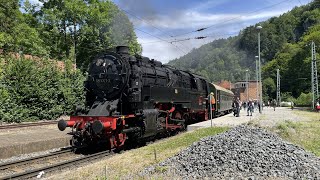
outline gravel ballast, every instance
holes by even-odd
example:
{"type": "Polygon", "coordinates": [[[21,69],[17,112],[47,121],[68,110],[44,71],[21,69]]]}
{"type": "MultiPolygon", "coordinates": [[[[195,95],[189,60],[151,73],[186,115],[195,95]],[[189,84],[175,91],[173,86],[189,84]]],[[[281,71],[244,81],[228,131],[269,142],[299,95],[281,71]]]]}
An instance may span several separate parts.
{"type": "MultiPolygon", "coordinates": [[[[192,145],[175,156],[170,158],[159,164],[160,168],[164,166],[168,167],[167,173],[173,173],[182,178],[199,178],[250,179],[263,179],[267,178],[294,179],[320,179],[320,159],[311,153],[307,152],[300,147],[284,141],[278,136],[261,128],[241,125],[221,134],[204,138],[199,141],[192,144],[192,145]]],[[[157,167],[149,167],[142,173],[143,175],[152,174],[156,171],[157,167]]]]}

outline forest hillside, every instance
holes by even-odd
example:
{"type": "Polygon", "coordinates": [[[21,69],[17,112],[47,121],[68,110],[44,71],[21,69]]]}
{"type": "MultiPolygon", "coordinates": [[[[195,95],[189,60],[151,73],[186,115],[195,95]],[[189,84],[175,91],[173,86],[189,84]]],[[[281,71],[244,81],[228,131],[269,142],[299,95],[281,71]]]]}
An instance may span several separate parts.
{"type": "MultiPolygon", "coordinates": [[[[275,98],[276,84],[276,69],[280,69],[281,79],[281,90],[284,96],[290,96],[297,97],[304,93],[310,92],[311,88],[311,48],[310,44],[313,40],[317,46],[316,51],[320,53],[320,17],[319,0],[315,0],[307,5],[296,7],[290,11],[278,17],[273,17],[268,20],[246,28],[240,31],[239,35],[225,39],[219,39],[193,50],[181,58],[172,60],[167,64],[177,67],[199,74],[215,82],[222,80],[228,80],[233,82],[245,79],[245,71],[249,68],[251,79],[255,79],[255,67],[256,65],[255,58],[258,54],[258,39],[256,26],[261,25],[261,54],[263,69],[262,67],[263,90],[266,98],[275,98]]],[[[318,64],[318,73],[320,69],[318,64]]]]}

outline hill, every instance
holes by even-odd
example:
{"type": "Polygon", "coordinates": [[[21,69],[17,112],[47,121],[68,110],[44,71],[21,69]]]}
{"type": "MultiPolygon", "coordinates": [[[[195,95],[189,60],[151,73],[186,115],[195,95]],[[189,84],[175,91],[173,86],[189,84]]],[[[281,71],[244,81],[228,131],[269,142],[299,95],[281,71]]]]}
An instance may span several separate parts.
{"type": "Polygon", "coordinates": [[[290,92],[285,94],[291,96],[298,97],[302,92],[309,93],[311,88],[310,82],[311,66],[311,52],[310,47],[306,46],[313,40],[318,46],[316,51],[320,53],[320,10],[319,8],[320,0],[316,0],[308,4],[300,7],[296,7],[290,11],[278,17],[273,17],[268,20],[246,28],[240,31],[239,35],[225,39],[219,39],[193,50],[181,58],[172,60],[167,64],[197,73],[213,81],[228,80],[232,81],[243,80],[245,76],[246,69],[250,69],[251,77],[255,77],[255,57],[258,51],[257,46],[257,32],[255,28],[258,24],[262,26],[261,35],[261,55],[263,68],[262,74],[264,94],[266,98],[275,96],[276,68],[280,69],[282,80],[281,92],[290,92]]]}

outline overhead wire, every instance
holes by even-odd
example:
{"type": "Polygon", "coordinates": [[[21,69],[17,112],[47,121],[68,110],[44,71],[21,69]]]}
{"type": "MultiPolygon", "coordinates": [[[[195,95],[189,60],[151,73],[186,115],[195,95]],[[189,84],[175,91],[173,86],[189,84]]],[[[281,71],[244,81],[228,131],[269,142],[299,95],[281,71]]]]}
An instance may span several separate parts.
{"type": "MultiPolygon", "coordinates": [[[[137,16],[134,14],[128,11],[123,9],[118,6],[120,10],[121,10],[126,13],[132,16],[141,21],[145,22],[150,25],[154,28],[158,30],[163,33],[167,34],[166,32],[159,28],[155,26],[147,20],[137,16]]],[[[170,42],[164,39],[147,32],[137,28],[133,28],[135,29],[146,34],[147,34],[160,40],[159,42],[163,41],[168,43],[172,45],[184,54],[188,53],[186,52],[176,45],[172,44],[172,42],[170,42]]],[[[170,35],[169,35],[170,37],[172,36],[170,35]]]]}
{"type": "MultiPolygon", "coordinates": [[[[209,38],[213,37],[214,38],[226,36],[232,36],[238,34],[238,32],[234,33],[230,33],[216,34],[211,34],[213,35],[208,34],[203,36],[199,36],[186,38],[180,39],[171,40],[167,39],[167,41],[171,42],[169,43],[174,42],[179,42],[191,40],[196,39],[198,40],[203,39],[209,38]]],[[[162,42],[164,41],[149,41],[151,42],[140,43],[143,44],[150,44],[162,42]]]]}
{"type": "Polygon", "coordinates": [[[292,0],[283,0],[283,1],[273,4],[257,10],[253,11],[250,12],[244,15],[242,15],[232,18],[226,20],[220,23],[215,24],[205,27],[199,28],[195,30],[187,32],[173,36],[173,37],[177,37],[193,33],[203,31],[213,27],[216,26],[227,23],[228,22],[244,17],[245,17],[254,13],[256,13],[263,10],[268,9],[281,4],[288,1],[294,1],[292,0]]]}
{"type": "Polygon", "coordinates": [[[118,6],[120,10],[121,10],[126,13],[132,16],[141,21],[143,21],[150,25],[154,28],[164,33],[166,33],[166,32],[155,26],[151,23],[150,24],[149,20],[147,20],[138,16],[137,16],[134,14],[128,11],[123,9],[118,6]]]}
{"type": "Polygon", "coordinates": [[[133,28],[135,29],[146,34],[147,34],[160,40],[168,43],[172,45],[185,54],[186,54],[186,52],[182,50],[182,49],[168,41],[159,37],[147,32],[137,28],[133,28]]]}
{"type": "MultiPolygon", "coordinates": [[[[144,22],[150,25],[154,28],[165,34],[166,34],[171,37],[173,36],[171,35],[160,28],[159,28],[151,23],[150,21],[140,17],[127,10],[125,10],[122,8],[118,6],[120,10],[121,10],[126,13],[134,17],[139,20],[144,22]]],[[[185,54],[186,54],[186,52],[177,46],[171,43],[174,43],[172,42],[168,42],[170,43],[185,54]]],[[[143,31],[139,29],[140,30],[136,29],[139,31],[143,32],[143,31]]],[[[157,42],[161,42],[164,40],[161,40],[157,42]]],[[[160,39],[157,37],[152,35],[152,36],[157,38],[160,39]]],[[[183,47],[184,45],[180,43],[183,47]]],[[[146,33],[145,31],[144,33],[146,33]]],[[[150,33],[149,35],[151,35],[150,33]]],[[[141,44],[143,44],[142,42],[141,44]]]]}
{"type": "Polygon", "coordinates": [[[145,22],[150,25],[154,28],[165,34],[166,34],[171,37],[172,37],[174,36],[165,31],[160,28],[159,28],[152,23],[148,20],[147,20],[144,18],[142,18],[134,14],[127,10],[125,10],[119,7],[119,9],[120,9],[130,15],[140,20],[141,21],[145,22]]]}
{"type": "MultiPolygon", "coordinates": [[[[172,35],[155,26],[147,20],[135,15],[132,13],[119,7],[122,11],[134,17],[139,20],[144,22],[163,33],[168,35],[173,38],[184,35],[196,32],[200,32],[208,29],[221,24],[224,24],[231,21],[238,19],[242,17],[245,17],[254,13],[256,13],[265,9],[268,9],[286,2],[289,1],[294,1],[292,0],[283,0],[283,1],[273,4],[257,10],[250,12],[245,15],[241,15],[224,21],[221,23],[214,24],[206,27],[199,28],[195,30],[177,35],[172,35]]],[[[171,40],[167,40],[159,37],[147,32],[137,28],[134,28],[137,30],[144,33],[154,37],[160,40],[161,41],[157,41],[142,43],[140,44],[145,44],[162,42],[166,42],[172,45],[176,48],[180,50],[182,52],[186,54],[186,52],[182,50],[182,49],[172,43],[180,43],[182,46],[181,42],[186,41],[193,39],[203,39],[209,37],[207,36],[200,36],[192,38],[177,39],[171,40]]],[[[211,37],[215,37],[213,36],[208,36],[211,37]]]]}
{"type": "MultiPolygon", "coordinates": [[[[197,40],[208,38],[206,37],[208,36],[200,36],[191,38],[177,39],[170,33],[165,31],[160,28],[159,28],[151,23],[150,21],[140,17],[127,10],[125,10],[120,7],[119,8],[119,9],[132,16],[139,20],[144,22],[150,25],[154,28],[165,34],[166,34],[171,37],[175,38],[174,39],[175,40],[166,40],[168,41],[172,44],[173,43],[179,43],[183,46],[184,46],[181,42],[190,40],[194,39],[198,39],[197,40]]],[[[151,42],[141,43],[139,44],[145,44],[154,43],[163,42],[163,39],[159,40],[161,41],[155,41],[151,42]]],[[[195,31],[202,31],[206,29],[208,28],[200,28],[195,31]]],[[[212,37],[213,36],[209,36],[208,37],[212,37]]],[[[230,34],[225,34],[228,35],[230,34]]],[[[140,29],[139,31],[141,31],[140,29]]],[[[145,31],[144,33],[146,33],[145,31]]],[[[151,35],[150,33],[149,35],[151,35]]],[[[234,35],[233,33],[232,35],[234,35]]],[[[154,35],[153,37],[155,37],[154,35]]]]}

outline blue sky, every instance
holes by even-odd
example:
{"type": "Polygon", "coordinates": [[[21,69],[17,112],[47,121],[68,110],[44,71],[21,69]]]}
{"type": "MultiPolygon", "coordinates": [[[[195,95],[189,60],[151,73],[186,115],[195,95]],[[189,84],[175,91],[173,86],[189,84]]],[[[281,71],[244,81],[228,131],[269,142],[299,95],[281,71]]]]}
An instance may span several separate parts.
{"type": "MultiPolygon", "coordinates": [[[[143,50],[143,55],[148,57],[153,58],[165,63],[172,59],[177,58],[187,53],[191,50],[219,38],[237,35],[241,29],[267,19],[274,16],[278,16],[290,10],[296,6],[305,5],[312,0],[114,0],[112,1],[125,11],[129,18],[134,25],[138,40],[142,44],[143,50]],[[204,27],[211,27],[207,29],[199,32],[191,32],[204,27]],[[207,38],[199,40],[191,38],[201,36],[208,36],[207,38]],[[190,39],[190,40],[181,41],[179,40],[190,39]]],[[[37,0],[29,0],[33,3],[40,2],[37,0]]]]}

